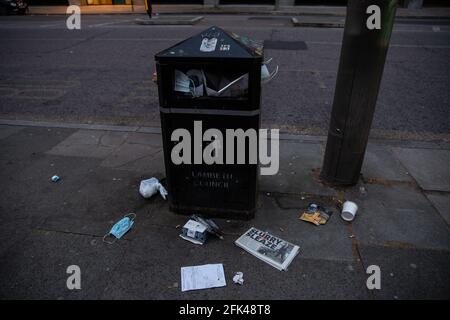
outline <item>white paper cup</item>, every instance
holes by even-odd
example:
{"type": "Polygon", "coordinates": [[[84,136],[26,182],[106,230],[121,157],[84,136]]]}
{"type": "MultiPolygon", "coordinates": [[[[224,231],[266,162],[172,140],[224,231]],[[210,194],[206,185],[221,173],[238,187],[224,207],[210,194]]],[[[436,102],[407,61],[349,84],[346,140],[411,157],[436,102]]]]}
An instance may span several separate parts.
{"type": "Polygon", "coordinates": [[[349,201],[345,201],[347,202],[344,202],[342,211],[341,216],[342,219],[349,222],[354,220],[358,207],[356,203],[349,201]]]}

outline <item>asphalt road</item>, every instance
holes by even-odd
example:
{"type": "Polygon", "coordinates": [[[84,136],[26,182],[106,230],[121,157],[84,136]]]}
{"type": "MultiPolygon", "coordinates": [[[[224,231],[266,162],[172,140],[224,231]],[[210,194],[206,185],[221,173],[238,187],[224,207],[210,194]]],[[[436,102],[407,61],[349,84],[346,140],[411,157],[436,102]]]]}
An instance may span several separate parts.
{"type": "MultiPolygon", "coordinates": [[[[327,130],[337,72],[343,29],[323,28],[293,28],[286,17],[268,17],[211,15],[195,26],[144,26],[135,24],[134,20],[144,15],[101,15],[96,16],[82,16],[82,30],[66,30],[65,16],[0,17],[0,119],[10,119],[117,124],[159,125],[157,89],[150,79],[154,69],[154,54],[212,25],[218,25],[235,32],[262,40],[303,41],[307,49],[293,50],[266,49],[266,57],[273,57],[273,64],[279,64],[279,75],[262,89],[262,121],[264,126],[278,127],[285,131],[312,134],[325,134],[327,130]]],[[[388,56],[372,129],[372,136],[377,137],[434,140],[450,139],[450,90],[450,27],[447,20],[399,20],[395,27],[388,56]]]]}

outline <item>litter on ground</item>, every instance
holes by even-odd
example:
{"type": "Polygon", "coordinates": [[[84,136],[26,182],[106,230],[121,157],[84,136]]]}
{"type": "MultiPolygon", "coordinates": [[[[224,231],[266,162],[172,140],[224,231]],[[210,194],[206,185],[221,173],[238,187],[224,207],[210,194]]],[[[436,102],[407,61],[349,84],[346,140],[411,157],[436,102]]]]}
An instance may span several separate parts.
{"type": "Polygon", "coordinates": [[[139,193],[145,198],[149,198],[151,197],[159,191],[160,195],[165,199],[168,194],[167,190],[163,187],[161,183],[156,178],[152,177],[152,178],[146,180],[142,180],[140,184],[139,193]]]}
{"type": "Polygon", "coordinates": [[[222,264],[208,264],[204,265],[196,266],[181,267],[181,289],[183,292],[186,291],[220,287],[226,286],[226,282],[224,273],[224,269],[222,264]]]}

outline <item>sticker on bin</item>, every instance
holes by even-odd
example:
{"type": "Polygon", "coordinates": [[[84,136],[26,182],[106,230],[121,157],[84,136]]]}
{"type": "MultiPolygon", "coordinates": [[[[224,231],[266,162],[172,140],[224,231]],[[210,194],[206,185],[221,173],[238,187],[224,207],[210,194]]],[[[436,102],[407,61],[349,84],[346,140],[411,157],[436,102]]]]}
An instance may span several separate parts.
{"type": "Polygon", "coordinates": [[[205,52],[210,52],[215,51],[217,43],[217,38],[213,38],[209,39],[207,38],[203,38],[200,48],[200,51],[205,52]]]}

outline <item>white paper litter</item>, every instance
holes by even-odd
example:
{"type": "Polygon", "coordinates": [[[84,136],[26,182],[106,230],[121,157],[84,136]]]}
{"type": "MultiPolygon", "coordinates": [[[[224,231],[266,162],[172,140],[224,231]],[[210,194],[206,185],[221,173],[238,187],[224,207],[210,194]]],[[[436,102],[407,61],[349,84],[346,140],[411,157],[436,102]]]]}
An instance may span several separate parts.
{"type": "Polygon", "coordinates": [[[233,282],[236,284],[242,285],[244,283],[243,274],[242,272],[236,272],[235,276],[233,278],[233,282]]]}
{"type": "Polygon", "coordinates": [[[181,289],[183,292],[186,291],[203,289],[226,286],[226,282],[224,273],[223,264],[209,264],[205,265],[184,267],[181,267],[181,289]]]}

